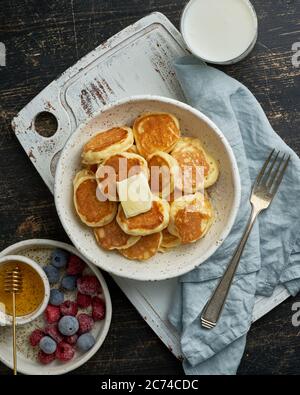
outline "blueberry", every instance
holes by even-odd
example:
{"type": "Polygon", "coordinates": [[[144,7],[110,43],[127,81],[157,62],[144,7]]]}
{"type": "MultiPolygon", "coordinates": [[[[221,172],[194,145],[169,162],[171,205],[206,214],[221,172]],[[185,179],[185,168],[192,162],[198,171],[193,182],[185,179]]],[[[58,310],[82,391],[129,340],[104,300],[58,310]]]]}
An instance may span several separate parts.
{"type": "Polygon", "coordinates": [[[68,275],[63,277],[61,284],[63,288],[69,291],[73,291],[76,288],[77,278],[76,276],[68,275]]]}
{"type": "Polygon", "coordinates": [[[79,329],[79,325],[78,321],[75,317],[71,316],[65,316],[61,318],[58,324],[58,328],[61,333],[62,334],[66,336],[71,336],[75,334],[78,330],[79,329]]]}
{"type": "Polygon", "coordinates": [[[67,264],[69,256],[68,252],[65,251],[61,249],[55,249],[52,253],[51,260],[51,264],[55,267],[59,269],[62,268],[64,268],[67,264]]]}
{"type": "Polygon", "coordinates": [[[80,336],[77,341],[77,345],[80,351],[85,352],[86,352],[92,348],[94,346],[95,342],[95,338],[89,333],[85,333],[80,336]]]}
{"type": "Polygon", "coordinates": [[[58,269],[51,265],[49,265],[45,267],[44,270],[48,278],[50,284],[53,284],[58,282],[60,277],[58,269]]]}
{"type": "Polygon", "coordinates": [[[64,294],[60,291],[57,289],[51,289],[50,294],[50,301],[49,299],[51,305],[57,306],[61,305],[64,301],[64,294]]]}
{"type": "Polygon", "coordinates": [[[40,341],[39,346],[42,351],[47,354],[52,354],[56,351],[57,345],[55,341],[50,337],[48,336],[44,336],[40,341]]]}

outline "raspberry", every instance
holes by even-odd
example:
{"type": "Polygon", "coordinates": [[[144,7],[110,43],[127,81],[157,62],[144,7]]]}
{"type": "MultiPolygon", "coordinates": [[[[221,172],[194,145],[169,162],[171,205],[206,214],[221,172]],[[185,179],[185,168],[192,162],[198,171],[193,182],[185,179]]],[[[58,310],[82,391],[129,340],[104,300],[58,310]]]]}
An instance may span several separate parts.
{"type": "Polygon", "coordinates": [[[95,321],[102,320],[105,318],[105,313],[106,311],[105,304],[104,300],[98,297],[93,297],[92,300],[92,316],[95,321]]]}
{"type": "Polygon", "coordinates": [[[53,324],[51,325],[47,325],[44,330],[46,332],[44,333],[50,336],[50,337],[58,343],[61,343],[59,342],[63,341],[63,337],[60,333],[58,329],[58,325],[57,324],[53,324]]]}
{"type": "Polygon", "coordinates": [[[60,305],[60,311],[63,316],[69,315],[70,316],[76,316],[76,315],[78,311],[78,306],[76,302],[70,301],[68,300],[66,301],[60,305]]]}
{"type": "Polygon", "coordinates": [[[77,302],[78,306],[82,308],[86,308],[90,306],[91,304],[92,299],[90,295],[85,295],[78,292],[77,297],[77,302]]]}
{"type": "Polygon", "coordinates": [[[43,331],[39,329],[35,329],[31,334],[29,338],[29,340],[30,344],[34,347],[38,345],[40,341],[44,336],[44,332],[43,331]]]}
{"type": "Polygon", "coordinates": [[[54,323],[58,321],[60,317],[60,309],[58,306],[54,306],[50,304],[49,304],[46,309],[44,314],[45,316],[46,321],[49,323],[54,323]]]}
{"type": "Polygon", "coordinates": [[[43,364],[46,365],[50,363],[55,360],[56,356],[56,354],[55,353],[51,354],[47,354],[40,350],[38,354],[38,361],[43,364]]]}
{"type": "Polygon", "coordinates": [[[69,259],[67,269],[66,271],[68,275],[81,275],[86,266],[85,262],[81,260],[78,256],[74,255],[71,255],[69,259]]]}
{"type": "Polygon", "coordinates": [[[71,336],[65,336],[64,338],[64,342],[65,342],[71,345],[75,345],[77,342],[78,336],[79,335],[75,334],[71,336]]]}
{"type": "Polygon", "coordinates": [[[74,356],[75,352],[74,348],[69,344],[63,341],[64,342],[59,343],[57,347],[55,355],[58,360],[65,362],[70,361],[74,356]]]}
{"type": "Polygon", "coordinates": [[[83,276],[77,280],[77,285],[79,292],[85,295],[94,295],[101,292],[101,287],[99,282],[96,276],[88,275],[84,276],[83,276]]]}
{"type": "Polygon", "coordinates": [[[79,324],[79,328],[78,333],[81,334],[88,332],[92,329],[94,325],[94,321],[92,317],[87,314],[83,313],[81,315],[80,313],[77,317],[79,324]]]}

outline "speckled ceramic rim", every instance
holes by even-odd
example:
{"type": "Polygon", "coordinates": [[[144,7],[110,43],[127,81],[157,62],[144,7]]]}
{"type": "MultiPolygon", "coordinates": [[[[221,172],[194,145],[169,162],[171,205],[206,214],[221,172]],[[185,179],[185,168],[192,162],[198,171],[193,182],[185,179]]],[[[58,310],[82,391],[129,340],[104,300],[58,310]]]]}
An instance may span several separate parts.
{"type": "Polygon", "coordinates": [[[208,125],[217,136],[222,143],[227,154],[230,162],[233,184],[233,197],[232,210],[225,226],[219,237],[220,243],[211,245],[202,255],[190,261],[180,269],[172,272],[166,271],[158,275],[141,273],[128,273],[125,265],[122,273],[115,271],[113,265],[108,267],[101,266],[101,262],[97,261],[95,257],[82,249],[79,241],[73,236],[72,231],[69,227],[63,213],[61,202],[60,194],[65,192],[61,190],[60,183],[63,173],[63,165],[64,151],[68,149],[81,131],[92,119],[89,119],[78,127],[67,142],[62,152],[57,165],[54,186],[54,195],[56,208],[62,224],[66,232],[73,243],[80,252],[95,265],[110,273],[118,276],[141,281],[160,281],[180,276],[192,270],[206,260],[217,250],[229,233],[234,223],[239,207],[241,195],[241,185],[239,172],[234,154],[226,138],[220,130],[209,118],[199,111],[188,105],[177,100],[159,96],[151,95],[144,95],[140,96],[134,96],[122,99],[103,107],[102,110],[94,114],[93,117],[99,116],[102,112],[111,111],[116,107],[126,104],[133,104],[142,101],[155,101],[163,103],[171,104],[192,114],[208,125]]]}
{"type": "MultiPolygon", "coordinates": [[[[58,248],[63,249],[72,254],[76,255],[86,262],[90,269],[96,276],[101,284],[106,306],[106,313],[101,333],[98,337],[95,344],[92,349],[85,353],[76,361],[70,361],[60,366],[55,366],[50,369],[50,365],[42,365],[38,368],[34,366],[30,369],[25,369],[19,362],[18,367],[18,372],[29,375],[59,375],[67,373],[76,369],[88,361],[99,349],[103,343],[108,333],[110,327],[112,315],[112,306],[110,294],[105,280],[99,270],[82,256],[74,247],[68,244],[52,240],[44,239],[29,239],[31,240],[22,241],[8,247],[0,253],[0,258],[13,253],[17,253],[25,249],[36,248],[58,248]]],[[[10,368],[13,368],[12,363],[4,358],[0,351],[0,361],[10,368]]]]}
{"type": "Polygon", "coordinates": [[[247,4],[252,12],[254,18],[255,24],[255,34],[252,41],[248,47],[245,51],[235,58],[229,60],[223,61],[215,61],[199,56],[193,49],[189,44],[188,40],[186,38],[184,24],[184,19],[187,11],[191,4],[198,0],[190,0],[186,5],[183,10],[180,21],[180,31],[187,47],[192,54],[199,59],[207,63],[215,64],[220,65],[227,65],[234,64],[242,60],[250,54],[254,47],[257,41],[258,35],[258,20],[256,12],[254,7],[252,3],[248,0],[240,0],[247,4]]]}
{"type": "MultiPolygon", "coordinates": [[[[27,315],[23,316],[17,317],[16,322],[17,325],[23,325],[33,321],[43,313],[46,308],[49,301],[50,293],[50,287],[49,282],[45,273],[37,263],[31,259],[20,255],[6,255],[0,259],[0,265],[8,262],[15,261],[20,262],[26,264],[34,269],[39,275],[44,285],[45,294],[42,302],[38,308],[33,312],[27,315]]],[[[6,324],[11,326],[12,322],[12,317],[6,314],[6,324]]]]}

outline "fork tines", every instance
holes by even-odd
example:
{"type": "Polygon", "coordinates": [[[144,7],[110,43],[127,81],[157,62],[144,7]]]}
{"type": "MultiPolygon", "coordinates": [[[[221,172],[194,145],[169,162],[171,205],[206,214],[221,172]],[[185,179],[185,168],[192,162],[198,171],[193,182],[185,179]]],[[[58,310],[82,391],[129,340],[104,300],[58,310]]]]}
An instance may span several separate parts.
{"type": "Polygon", "coordinates": [[[208,329],[213,329],[216,325],[216,323],[214,323],[205,319],[202,316],[201,318],[201,324],[203,328],[208,329]]]}
{"type": "Polygon", "coordinates": [[[279,151],[276,152],[274,148],[265,162],[260,172],[257,177],[255,184],[255,187],[263,187],[268,189],[269,193],[275,194],[282,180],[284,174],[288,165],[290,159],[290,155],[283,154],[281,156],[279,151]]]}

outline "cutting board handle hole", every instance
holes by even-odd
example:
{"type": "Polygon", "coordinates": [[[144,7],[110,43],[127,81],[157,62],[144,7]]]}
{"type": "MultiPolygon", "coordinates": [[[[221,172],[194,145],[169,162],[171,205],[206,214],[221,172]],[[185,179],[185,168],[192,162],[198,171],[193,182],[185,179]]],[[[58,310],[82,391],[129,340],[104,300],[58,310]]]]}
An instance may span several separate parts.
{"type": "Polygon", "coordinates": [[[56,132],[58,128],[58,123],[57,119],[52,113],[45,111],[43,111],[36,115],[34,122],[35,129],[37,133],[44,137],[49,137],[53,136],[56,132]]]}

